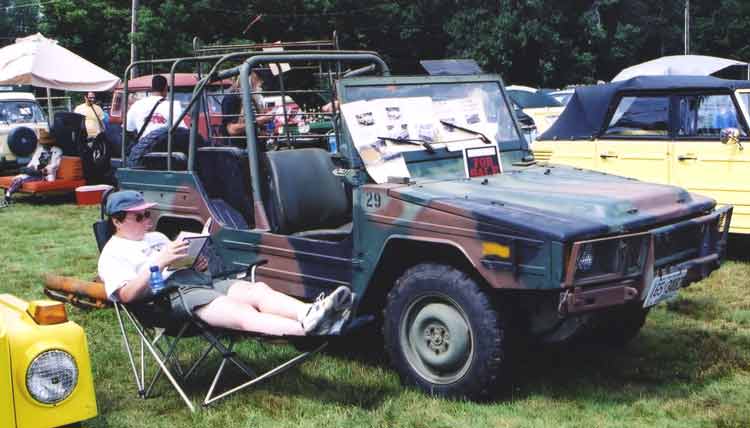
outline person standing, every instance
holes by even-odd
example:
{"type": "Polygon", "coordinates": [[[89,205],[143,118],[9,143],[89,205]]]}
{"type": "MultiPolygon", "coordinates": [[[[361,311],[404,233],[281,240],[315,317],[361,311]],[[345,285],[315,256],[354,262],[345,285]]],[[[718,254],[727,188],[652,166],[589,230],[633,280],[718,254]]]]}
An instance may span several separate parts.
{"type": "MultiPolygon", "coordinates": [[[[127,112],[127,117],[126,130],[140,136],[141,139],[150,133],[164,127],[168,127],[169,107],[169,103],[165,101],[168,91],[167,79],[161,75],[154,75],[152,79],[151,88],[151,95],[137,101],[131,106],[127,112]]],[[[173,101],[173,125],[183,111],[181,105],[178,101],[173,101]]],[[[180,122],[180,127],[186,128],[184,122],[180,122]]]]}
{"type": "Polygon", "coordinates": [[[88,92],[83,103],[77,106],[74,110],[75,113],[85,116],[85,122],[88,138],[91,139],[95,138],[98,134],[105,131],[105,127],[104,120],[105,114],[101,107],[95,103],[96,97],[95,92],[88,92]]]}

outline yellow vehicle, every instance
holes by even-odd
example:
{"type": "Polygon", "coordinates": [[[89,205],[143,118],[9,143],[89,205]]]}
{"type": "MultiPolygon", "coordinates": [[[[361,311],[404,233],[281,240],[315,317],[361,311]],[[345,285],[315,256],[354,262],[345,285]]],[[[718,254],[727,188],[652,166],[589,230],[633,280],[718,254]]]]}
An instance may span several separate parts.
{"type": "Polygon", "coordinates": [[[97,415],[97,409],[87,342],[83,329],[75,323],[68,320],[64,304],[47,300],[40,300],[27,302],[9,294],[0,294],[0,428],[40,428],[64,426],[89,419],[97,415]]]}
{"type": "Polygon", "coordinates": [[[675,185],[716,199],[718,204],[735,205],[730,232],[750,234],[750,143],[748,139],[748,101],[750,97],[750,81],[737,81],[698,76],[643,76],[610,84],[578,88],[563,113],[548,131],[538,137],[533,147],[536,160],[560,163],[653,182],[675,185]],[[731,128],[739,131],[739,140],[720,141],[722,130],[731,128]]]}

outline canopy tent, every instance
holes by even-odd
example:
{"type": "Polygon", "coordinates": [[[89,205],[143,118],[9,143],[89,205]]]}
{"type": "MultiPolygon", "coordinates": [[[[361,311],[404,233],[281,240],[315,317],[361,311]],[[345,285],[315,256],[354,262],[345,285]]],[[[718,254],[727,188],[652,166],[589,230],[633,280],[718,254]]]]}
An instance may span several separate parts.
{"type": "Polygon", "coordinates": [[[84,92],[89,91],[106,91],[112,89],[119,81],[118,77],[101,68],[57,44],[55,40],[48,39],[38,33],[28,37],[16,39],[16,43],[0,49],[0,84],[30,84],[34,86],[55,89],[84,92]]]}
{"type": "Polygon", "coordinates": [[[649,61],[626,68],[616,75],[611,82],[621,81],[640,76],[669,75],[691,75],[706,76],[711,75],[732,66],[742,66],[747,67],[749,63],[734,60],[716,57],[699,55],[676,55],[672,56],[666,56],[649,61]]]}
{"type": "Polygon", "coordinates": [[[45,38],[42,34],[38,33],[31,36],[16,39],[16,43],[0,49],[0,84],[23,84],[47,88],[48,108],[51,116],[52,112],[50,89],[54,89],[83,92],[92,91],[107,91],[111,89],[119,82],[119,78],[76,54],[58,45],[57,41],[45,38]]]}

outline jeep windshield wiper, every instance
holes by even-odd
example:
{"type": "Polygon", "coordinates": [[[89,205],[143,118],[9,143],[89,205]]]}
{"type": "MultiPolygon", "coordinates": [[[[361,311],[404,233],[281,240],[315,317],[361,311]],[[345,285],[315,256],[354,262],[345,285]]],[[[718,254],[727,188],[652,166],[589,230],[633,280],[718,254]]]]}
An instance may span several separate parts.
{"type": "Polygon", "coordinates": [[[451,128],[466,132],[480,137],[480,140],[486,144],[492,144],[489,138],[483,134],[483,133],[466,128],[459,126],[447,121],[441,120],[440,119],[440,123],[445,126],[451,128]]]}
{"type": "Polygon", "coordinates": [[[435,150],[431,143],[425,140],[419,139],[406,139],[402,138],[382,137],[376,137],[381,140],[392,142],[396,144],[408,144],[419,145],[425,148],[428,153],[434,153],[435,150]]]}

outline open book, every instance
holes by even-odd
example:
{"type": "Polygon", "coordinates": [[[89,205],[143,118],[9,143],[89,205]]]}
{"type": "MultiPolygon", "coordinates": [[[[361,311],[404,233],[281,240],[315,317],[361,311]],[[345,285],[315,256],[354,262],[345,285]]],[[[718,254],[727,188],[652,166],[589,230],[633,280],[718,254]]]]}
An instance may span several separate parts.
{"type": "Polygon", "coordinates": [[[196,261],[204,250],[210,237],[209,230],[211,222],[210,218],[204,226],[203,231],[200,233],[185,231],[181,231],[175,239],[175,241],[186,240],[189,244],[186,256],[174,262],[170,265],[170,269],[174,270],[184,268],[194,267],[196,261]]]}

